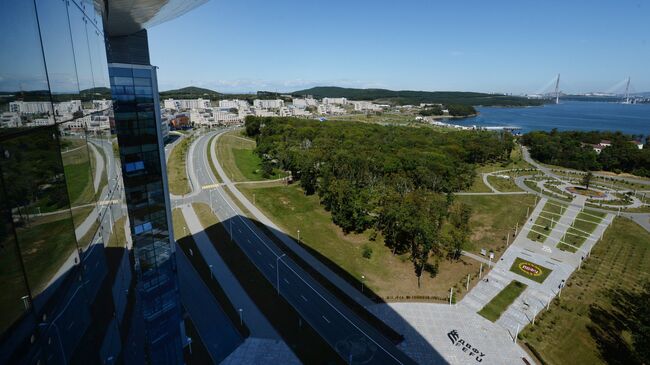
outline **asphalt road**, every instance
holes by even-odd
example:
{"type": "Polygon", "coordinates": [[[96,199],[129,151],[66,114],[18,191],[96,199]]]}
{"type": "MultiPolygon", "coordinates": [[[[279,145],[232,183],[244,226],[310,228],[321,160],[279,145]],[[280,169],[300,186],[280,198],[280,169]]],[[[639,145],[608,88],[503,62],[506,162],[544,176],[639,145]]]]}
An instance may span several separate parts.
{"type": "Polygon", "coordinates": [[[279,286],[279,292],[322,337],[348,362],[370,364],[416,364],[413,360],[407,356],[392,343],[343,304],[283,253],[281,249],[249,220],[229,198],[211,172],[207,159],[207,150],[209,138],[224,131],[218,131],[199,137],[193,144],[188,156],[190,179],[194,188],[201,186],[212,186],[200,192],[195,191],[183,200],[199,201],[211,204],[216,214],[230,232],[234,240],[248,257],[272,285],[279,286]]]}

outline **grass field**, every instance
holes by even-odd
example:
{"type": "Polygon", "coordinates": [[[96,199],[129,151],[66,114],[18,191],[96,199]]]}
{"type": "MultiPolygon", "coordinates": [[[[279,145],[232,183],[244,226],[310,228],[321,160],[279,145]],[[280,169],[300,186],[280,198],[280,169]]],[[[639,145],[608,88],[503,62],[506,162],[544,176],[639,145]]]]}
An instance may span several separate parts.
{"type": "Polygon", "coordinates": [[[566,208],[566,206],[550,200],[545,203],[542,211],[541,211],[532,228],[526,236],[533,241],[544,242],[555,226],[566,208]]]}
{"type": "Polygon", "coordinates": [[[506,248],[506,242],[512,242],[514,229],[518,221],[520,227],[525,223],[527,208],[528,206],[531,213],[534,208],[535,197],[532,195],[485,195],[483,196],[457,196],[458,201],[462,202],[468,205],[472,208],[472,215],[470,219],[470,226],[472,230],[471,245],[466,250],[474,253],[479,254],[481,249],[494,252],[497,259],[506,248]],[[509,233],[511,236],[507,241],[506,237],[509,233]]]}
{"type": "MultiPolygon", "coordinates": [[[[497,190],[501,192],[515,192],[522,191],[515,183],[512,177],[507,179],[491,175],[487,177],[489,183],[497,190]]],[[[510,176],[508,172],[503,174],[510,176]]]]}
{"type": "Polygon", "coordinates": [[[482,178],[481,174],[477,174],[475,177],[472,186],[465,192],[492,192],[492,190],[485,185],[482,179],[482,178]]]}
{"type": "Polygon", "coordinates": [[[126,216],[122,216],[115,221],[113,226],[113,230],[108,242],[107,247],[117,247],[121,248],[126,247],[126,232],[124,226],[127,218],[126,216]]]}
{"type": "Polygon", "coordinates": [[[512,281],[500,292],[477,313],[493,322],[499,319],[501,315],[516,299],[528,286],[517,281],[512,281]]]}
{"type": "MultiPolygon", "coordinates": [[[[216,152],[218,160],[227,176],[233,181],[237,182],[244,181],[257,181],[268,180],[262,176],[261,169],[262,160],[254,151],[256,143],[251,139],[242,136],[241,131],[238,130],[226,133],[217,139],[216,148],[216,152]]],[[[273,174],[267,179],[276,179],[285,175],[276,169],[273,174]]]]}
{"type": "Polygon", "coordinates": [[[385,300],[409,300],[413,299],[442,301],[446,300],[450,288],[456,286],[460,297],[465,293],[465,281],[469,273],[474,284],[480,265],[472,260],[463,258],[458,262],[440,261],[438,274],[434,279],[425,274],[421,278],[422,287],[418,290],[416,277],[407,255],[394,255],[384,244],[380,234],[374,242],[369,239],[370,231],[359,234],[344,234],[341,229],[332,223],[330,214],[321,207],[317,195],[305,196],[300,188],[296,185],[262,188],[250,185],[239,185],[239,189],[252,202],[254,193],[257,207],[291,236],[297,237],[297,230],[300,229],[301,240],[306,246],[322,255],[342,269],[352,277],[360,279],[361,275],[365,276],[364,284],[385,300]],[[372,254],[370,260],[361,256],[365,247],[372,249],[372,254]]]}
{"type": "Polygon", "coordinates": [[[633,357],[630,350],[630,324],[636,322],[629,309],[630,298],[639,293],[644,283],[650,280],[650,234],[632,221],[622,217],[616,219],[608,229],[603,238],[593,249],[590,256],[583,264],[581,270],[574,273],[563,290],[561,299],[556,299],[550,310],[539,315],[535,326],[530,325],[522,331],[521,338],[532,346],[541,357],[549,364],[638,364],[642,362],[633,357]]]}
{"type": "Polygon", "coordinates": [[[86,141],[82,139],[66,139],[66,142],[70,147],[67,152],[62,152],[62,157],[68,192],[71,206],[85,205],[94,202],[95,193],[93,183],[95,162],[94,159],[89,159],[89,149],[86,144],[86,141]]]}
{"type": "Polygon", "coordinates": [[[169,190],[172,195],[183,195],[191,192],[186,170],[186,159],[188,151],[193,138],[187,137],[182,140],[174,147],[168,160],[167,166],[169,190]]]}
{"type": "Polygon", "coordinates": [[[586,240],[590,233],[592,233],[605,216],[606,214],[589,210],[582,210],[576,217],[570,228],[568,228],[562,240],[564,242],[569,245],[562,244],[558,245],[559,249],[575,252],[575,248],[570,246],[580,247],[586,240]]]}
{"type": "Polygon", "coordinates": [[[218,183],[222,183],[223,182],[220,175],[218,173],[213,160],[212,161],[212,156],[211,152],[213,147],[214,147],[214,141],[216,137],[217,136],[213,136],[208,142],[208,148],[206,152],[207,156],[207,160],[210,168],[214,176],[218,183]]]}
{"type": "Polygon", "coordinates": [[[511,266],[510,271],[537,282],[542,283],[550,274],[552,270],[545,267],[517,257],[511,266]]]}

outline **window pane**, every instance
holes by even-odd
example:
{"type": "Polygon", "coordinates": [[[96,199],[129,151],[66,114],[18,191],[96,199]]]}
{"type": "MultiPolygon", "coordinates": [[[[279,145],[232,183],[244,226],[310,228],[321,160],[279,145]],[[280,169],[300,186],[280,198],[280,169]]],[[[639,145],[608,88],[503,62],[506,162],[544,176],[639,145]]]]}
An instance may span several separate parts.
{"type": "Polygon", "coordinates": [[[31,126],[33,121],[38,119],[40,123],[46,123],[52,112],[52,108],[38,30],[34,5],[32,1],[3,1],[0,10],[0,39],[0,91],[10,93],[9,97],[0,98],[0,109],[3,113],[0,122],[0,134],[7,134],[22,126],[31,126]]]}
{"type": "Polygon", "coordinates": [[[11,209],[19,248],[27,276],[27,280],[36,304],[40,293],[64,274],[77,257],[74,228],[68,200],[64,171],[59,150],[58,129],[54,126],[35,129],[25,134],[0,142],[4,158],[0,159],[0,167],[3,181],[12,183],[4,185],[7,195],[6,205],[11,209]]]}
{"type": "Polygon", "coordinates": [[[64,0],[38,0],[37,4],[41,31],[49,81],[54,104],[54,116],[56,121],[67,121],[82,115],[82,108],[77,77],[72,41],[69,27],[67,6],[64,0]]]}

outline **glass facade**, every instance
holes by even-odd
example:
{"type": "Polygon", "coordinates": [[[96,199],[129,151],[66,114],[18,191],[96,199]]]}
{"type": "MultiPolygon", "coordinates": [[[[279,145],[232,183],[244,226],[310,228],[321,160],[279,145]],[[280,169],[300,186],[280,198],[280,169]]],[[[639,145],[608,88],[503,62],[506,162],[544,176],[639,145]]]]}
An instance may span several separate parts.
{"type": "Polygon", "coordinates": [[[66,363],[71,362],[104,363],[110,358],[119,358],[122,333],[128,329],[125,318],[115,313],[125,313],[132,284],[125,231],[129,229],[114,122],[100,4],[91,1],[31,0],[27,1],[2,1],[0,12],[0,265],[0,363],[66,363]]]}
{"type": "Polygon", "coordinates": [[[139,298],[142,302],[144,323],[150,361],[157,364],[182,362],[181,315],[175,264],[169,197],[166,179],[165,163],[160,122],[160,110],[155,66],[112,63],[109,66],[117,135],[119,141],[121,158],[124,165],[123,174],[124,188],[128,204],[128,213],[131,224],[139,298]]]}

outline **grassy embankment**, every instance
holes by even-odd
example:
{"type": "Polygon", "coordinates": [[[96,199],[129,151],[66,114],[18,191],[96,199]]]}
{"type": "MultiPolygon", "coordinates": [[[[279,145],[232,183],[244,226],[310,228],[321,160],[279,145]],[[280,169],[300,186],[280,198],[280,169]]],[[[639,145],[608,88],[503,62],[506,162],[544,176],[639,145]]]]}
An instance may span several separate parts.
{"type": "Polygon", "coordinates": [[[625,218],[616,218],[605,234],[602,240],[593,249],[590,256],[583,264],[581,270],[575,272],[568,281],[560,299],[555,299],[549,311],[542,312],[534,325],[529,325],[521,333],[521,338],[532,346],[545,362],[553,364],[636,364],[640,362],[631,356],[631,326],[638,321],[633,318],[630,309],[630,301],[650,278],[650,234],[635,223],[625,218]]]}
{"type": "Polygon", "coordinates": [[[499,319],[501,315],[516,299],[528,286],[517,281],[512,281],[500,292],[477,313],[493,322],[499,319]]]}
{"type": "Polygon", "coordinates": [[[188,151],[193,138],[187,137],[182,140],[174,147],[168,160],[167,166],[169,190],[171,194],[180,196],[191,192],[186,170],[186,160],[188,151]]]}

